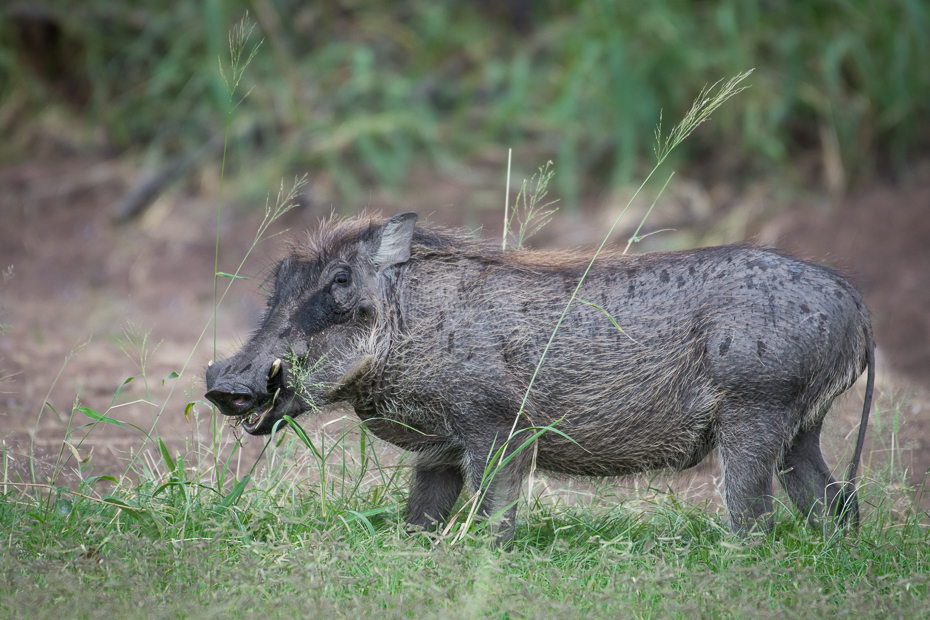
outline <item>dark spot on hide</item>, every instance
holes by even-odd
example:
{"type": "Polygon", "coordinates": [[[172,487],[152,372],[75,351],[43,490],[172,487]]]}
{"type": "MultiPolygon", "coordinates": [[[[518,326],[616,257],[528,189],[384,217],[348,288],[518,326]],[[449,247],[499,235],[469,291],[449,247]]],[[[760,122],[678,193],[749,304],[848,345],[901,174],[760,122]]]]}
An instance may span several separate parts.
{"type": "Polygon", "coordinates": [[[669,274],[668,274],[667,270],[663,269],[660,274],[660,278],[659,278],[661,283],[668,283],[670,280],[669,274]]]}
{"type": "Polygon", "coordinates": [[[721,356],[725,355],[728,351],[730,347],[732,341],[731,337],[727,336],[724,341],[719,348],[719,353],[721,356]]]}
{"type": "Polygon", "coordinates": [[[760,340],[758,340],[757,343],[757,352],[759,357],[761,358],[765,352],[766,351],[766,347],[764,343],[760,340]]]}
{"type": "Polygon", "coordinates": [[[448,336],[448,338],[447,351],[451,353],[454,347],[454,331],[451,331],[448,336]]]}
{"type": "Polygon", "coordinates": [[[803,303],[799,306],[800,311],[805,314],[810,313],[810,307],[803,303]]]}
{"type": "Polygon", "coordinates": [[[679,289],[681,289],[685,284],[685,280],[683,276],[679,275],[676,280],[678,290],[679,289]]]}

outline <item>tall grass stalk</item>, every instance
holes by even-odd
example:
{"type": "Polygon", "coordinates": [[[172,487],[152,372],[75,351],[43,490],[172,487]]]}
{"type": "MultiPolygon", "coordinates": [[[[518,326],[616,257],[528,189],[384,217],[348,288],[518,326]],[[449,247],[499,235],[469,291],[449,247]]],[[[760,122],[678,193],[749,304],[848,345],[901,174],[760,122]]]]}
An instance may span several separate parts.
{"type": "Polygon", "coordinates": [[[551,160],[543,166],[528,181],[524,179],[515,201],[514,206],[508,217],[505,216],[503,250],[508,249],[506,240],[509,234],[514,238],[513,249],[522,249],[527,240],[548,224],[558,207],[550,208],[557,200],[545,201],[548,191],[549,183],[555,175],[551,160]],[[518,225],[514,231],[514,222],[518,225]]]}
{"type": "Polygon", "coordinates": [[[509,213],[510,180],[511,176],[512,148],[508,148],[507,174],[506,174],[505,193],[504,218],[504,223],[502,235],[502,251],[506,251],[507,241],[507,236],[510,222],[509,213]]]}
{"type": "MultiPolygon", "coordinates": [[[[261,42],[252,47],[246,60],[242,63],[242,55],[248,40],[251,35],[254,25],[247,26],[247,12],[238,25],[231,30],[229,37],[230,69],[228,77],[224,70],[221,59],[217,58],[219,69],[228,93],[227,112],[224,134],[223,150],[221,164],[217,216],[214,271],[213,302],[213,355],[212,359],[216,360],[217,327],[216,316],[218,304],[217,294],[219,273],[218,262],[220,230],[226,160],[232,114],[236,106],[234,98],[244,72],[257,53],[261,42]]],[[[215,408],[211,423],[211,434],[214,440],[214,454],[217,454],[217,437],[215,408]]],[[[219,476],[219,467],[216,474],[219,476]]]]}
{"type": "MultiPolygon", "coordinates": [[[[238,25],[231,30],[229,37],[230,67],[228,77],[225,71],[221,59],[217,58],[219,65],[219,71],[228,92],[227,111],[220,174],[218,203],[217,208],[217,220],[214,273],[214,315],[218,304],[217,296],[218,286],[218,259],[221,217],[226,161],[232,115],[238,104],[234,99],[241,80],[248,66],[257,53],[262,41],[252,47],[247,58],[243,61],[242,56],[255,25],[247,25],[247,12],[238,25]]],[[[217,338],[216,325],[214,320],[213,348],[214,360],[216,356],[216,342],[217,338]]]]}
{"type": "Polygon", "coordinates": [[[53,408],[49,402],[50,395],[59,381],[64,370],[74,355],[82,350],[89,342],[89,340],[73,347],[62,363],[43,400],[39,410],[33,431],[30,435],[30,452],[29,456],[30,476],[32,483],[37,483],[34,465],[35,463],[35,440],[44,410],[47,406],[64,426],[64,421],[57,411],[53,408]]]}
{"type": "Polygon", "coordinates": [[[739,84],[752,73],[751,69],[730,79],[714,92],[721,82],[702,90],[689,111],[682,120],[667,137],[662,138],[661,121],[656,130],[656,163],[617,217],[593,255],[572,293],[553,329],[524,393],[521,403],[510,432],[512,437],[520,417],[523,413],[532,388],[554,340],[578,293],[594,263],[603,250],[610,237],[630,206],[654,174],[665,161],[670,153],[688,137],[699,126],[711,117],[711,114],[729,99],[747,88],[739,84]]]}
{"type": "MultiPolygon", "coordinates": [[[[266,234],[270,226],[286,213],[296,206],[296,198],[300,190],[306,183],[306,175],[295,179],[287,193],[282,180],[275,202],[271,204],[270,197],[266,201],[264,218],[257,229],[251,244],[233,273],[217,272],[215,276],[229,280],[214,307],[213,313],[192,347],[190,352],[179,372],[173,372],[169,376],[174,381],[148,432],[143,431],[148,441],[165,411],[181,378],[185,373],[200,343],[206,334],[212,321],[215,325],[217,308],[225,299],[235,280],[247,278],[239,274],[252,252],[262,242],[275,236],[266,234]]],[[[217,483],[221,486],[223,482],[222,475],[224,471],[219,466],[219,429],[217,425],[217,417],[215,413],[211,417],[211,435],[213,439],[213,453],[216,466],[217,483]]],[[[135,464],[146,444],[144,442],[139,451],[131,457],[126,470],[127,475],[135,464]]],[[[185,411],[191,410],[196,403],[192,402],[187,404],[185,411]]]]}

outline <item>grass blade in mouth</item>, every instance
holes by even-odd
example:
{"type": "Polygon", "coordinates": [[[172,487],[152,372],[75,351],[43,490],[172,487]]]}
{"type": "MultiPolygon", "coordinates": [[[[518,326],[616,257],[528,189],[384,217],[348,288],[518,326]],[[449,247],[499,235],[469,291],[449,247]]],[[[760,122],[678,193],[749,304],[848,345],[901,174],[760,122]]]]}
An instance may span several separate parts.
{"type": "Polygon", "coordinates": [[[259,413],[254,410],[248,413],[228,420],[229,425],[234,428],[238,427],[245,423],[252,427],[256,427],[273,408],[276,404],[281,388],[277,388],[270,402],[266,408],[259,413]]]}

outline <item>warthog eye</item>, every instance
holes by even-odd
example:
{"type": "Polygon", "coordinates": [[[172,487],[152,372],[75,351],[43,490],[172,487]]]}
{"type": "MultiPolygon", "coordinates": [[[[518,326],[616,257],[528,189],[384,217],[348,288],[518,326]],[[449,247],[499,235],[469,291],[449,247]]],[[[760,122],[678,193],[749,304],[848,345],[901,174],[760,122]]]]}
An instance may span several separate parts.
{"type": "Polygon", "coordinates": [[[348,272],[344,271],[339,271],[334,275],[333,283],[343,285],[347,285],[350,281],[350,276],[348,272]]]}

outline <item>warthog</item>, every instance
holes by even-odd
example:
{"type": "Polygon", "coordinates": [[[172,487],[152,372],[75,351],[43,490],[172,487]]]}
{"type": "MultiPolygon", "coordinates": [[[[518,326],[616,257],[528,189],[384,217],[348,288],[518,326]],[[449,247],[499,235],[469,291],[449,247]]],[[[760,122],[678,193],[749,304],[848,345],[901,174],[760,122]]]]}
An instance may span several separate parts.
{"type": "Polygon", "coordinates": [[[833,270],[748,244],[629,256],[605,252],[593,264],[573,304],[555,336],[524,403],[524,397],[555,326],[591,257],[577,252],[502,251],[454,230],[416,224],[417,214],[407,213],[388,219],[331,220],[297,244],[277,266],[267,311],[259,329],[235,356],[212,364],[206,371],[207,396],[224,415],[239,417],[247,433],[268,435],[284,415],[296,416],[330,403],[348,402],[374,435],[417,454],[406,517],[413,526],[434,527],[445,522],[466,483],[480,498],[477,509],[506,541],[513,533],[516,501],[534,460],[542,471],[584,476],[619,476],[665,468],[684,470],[697,464],[716,447],[720,455],[726,508],[734,532],[771,527],[773,473],[799,511],[814,523],[859,521],[854,482],[875,381],[871,319],[858,292],[833,270]],[[863,413],[847,484],[837,484],[821,456],[821,425],[833,400],[851,386],[867,366],[869,370],[863,413]],[[542,426],[550,426],[530,449],[516,450],[542,426]]]}

